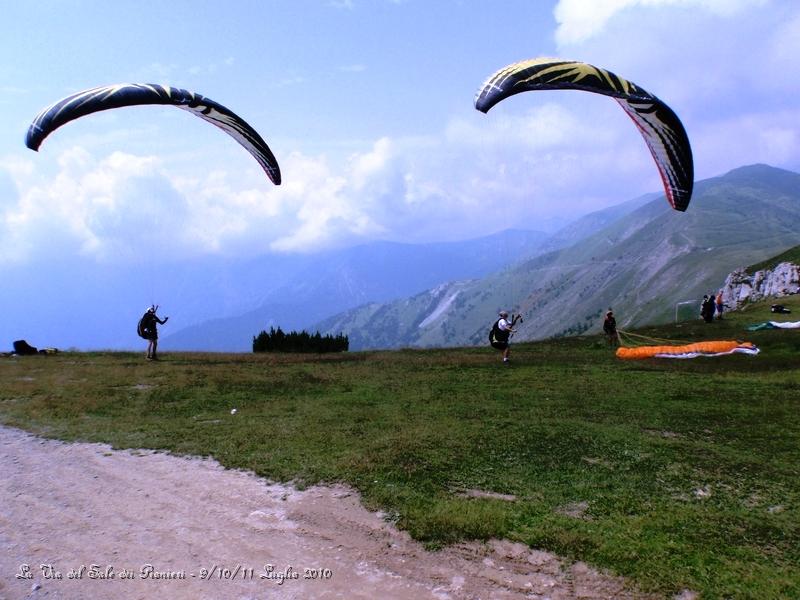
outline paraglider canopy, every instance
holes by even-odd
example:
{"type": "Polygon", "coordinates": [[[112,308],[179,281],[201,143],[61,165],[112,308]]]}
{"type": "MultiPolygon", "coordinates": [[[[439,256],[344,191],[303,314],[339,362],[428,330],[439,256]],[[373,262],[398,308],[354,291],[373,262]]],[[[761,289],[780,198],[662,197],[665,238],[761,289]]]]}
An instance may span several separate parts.
{"type": "Polygon", "coordinates": [[[616,357],[625,360],[632,360],[650,358],[662,358],[687,359],[701,357],[715,357],[739,353],[754,355],[759,354],[759,350],[752,342],[727,340],[719,341],[715,340],[681,345],[662,345],[631,347],[621,347],[616,350],[616,357]]]}
{"type": "Polygon", "coordinates": [[[258,132],[239,116],[224,106],[206,97],[184,89],[155,84],[118,84],[88,89],[66,97],[41,111],[29,127],[26,138],[27,147],[37,152],[44,139],[59,127],[75,119],[100,111],[138,105],[170,105],[189,111],[226,132],[248,151],[259,163],[272,182],[278,186],[281,182],[281,174],[276,158],[258,132]]]}
{"type": "Polygon", "coordinates": [[[664,102],[637,85],[609,71],[583,62],[541,57],[511,64],[491,75],[477,93],[475,99],[475,108],[485,113],[502,100],[518,93],[529,91],[561,89],[581,90],[613,97],[634,122],[642,135],[655,161],[662,179],[667,199],[674,210],[685,211],[690,201],[693,185],[693,163],[691,147],[685,130],[678,117],[664,102]]]}

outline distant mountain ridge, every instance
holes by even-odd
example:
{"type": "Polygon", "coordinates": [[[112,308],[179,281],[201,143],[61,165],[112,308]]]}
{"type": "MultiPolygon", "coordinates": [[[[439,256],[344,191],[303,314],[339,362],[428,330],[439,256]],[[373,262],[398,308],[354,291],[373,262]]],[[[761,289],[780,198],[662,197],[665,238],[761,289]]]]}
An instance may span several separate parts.
{"type": "Polygon", "coordinates": [[[525,317],[516,339],[534,339],[599,331],[603,311],[612,306],[622,327],[664,322],[674,318],[677,302],[696,299],[721,287],[728,273],[736,268],[773,256],[800,242],[800,174],[763,165],[754,165],[733,170],[725,175],[697,182],[692,203],[686,213],[673,212],[662,198],[653,199],[578,243],[538,256],[515,267],[478,280],[453,282],[389,304],[370,304],[320,322],[319,327],[322,332],[342,331],[350,336],[352,348],[467,345],[485,343],[486,331],[500,308],[519,312],[525,317]]]}
{"type": "Polygon", "coordinates": [[[254,282],[250,284],[266,291],[256,307],[238,315],[202,321],[165,336],[161,343],[164,349],[224,351],[250,351],[253,336],[274,326],[286,330],[306,328],[331,315],[370,301],[383,302],[406,296],[448,280],[466,277],[480,277],[519,261],[533,254],[547,236],[540,231],[508,230],[502,232],[473,240],[424,244],[407,244],[388,242],[378,242],[308,257],[302,265],[285,280],[270,288],[267,282],[254,282]]]}
{"type": "Polygon", "coordinates": [[[248,351],[254,335],[273,326],[285,329],[315,328],[317,323],[338,313],[366,303],[379,304],[418,293],[428,288],[444,285],[453,280],[484,277],[491,273],[508,269],[526,259],[541,253],[545,244],[548,250],[571,244],[641,205],[648,198],[641,198],[585,215],[551,235],[542,232],[512,229],[472,240],[424,244],[405,244],[389,242],[379,242],[313,256],[290,277],[263,294],[258,306],[241,314],[203,321],[165,336],[161,343],[165,349],[183,349],[221,351],[248,351]]]}
{"type": "Polygon", "coordinates": [[[329,322],[350,327],[343,314],[363,305],[352,334],[366,344],[386,347],[483,343],[486,323],[499,307],[526,311],[525,337],[574,333],[592,328],[599,303],[626,308],[619,318],[639,321],[660,312],[658,318],[669,317],[671,295],[651,297],[638,286],[638,301],[631,296],[631,281],[644,281],[654,292],[666,284],[657,277],[650,282],[642,273],[625,280],[630,267],[654,270],[660,260],[668,268],[663,275],[684,277],[672,258],[698,259],[700,249],[714,246],[702,268],[708,274],[691,273],[704,283],[686,287],[679,300],[700,297],[711,280],[717,288],[729,272],[742,264],[751,264],[799,242],[792,207],[796,205],[797,174],[756,165],[699,184],[684,224],[705,214],[704,186],[711,185],[719,196],[743,197],[719,217],[708,213],[704,233],[669,227],[676,214],[648,229],[648,221],[669,210],[657,193],[586,215],[551,234],[533,231],[505,231],[476,240],[418,245],[377,242],[356,247],[301,255],[268,254],[246,257],[205,256],[187,260],[143,255],[127,266],[52,256],[35,268],[10,262],[0,266],[0,279],[14,282],[15,295],[0,294],[0,310],[10,317],[2,327],[6,345],[17,339],[26,339],[36,346],[83,349],[129,349],[142,347],[134,327],[147,304],[161,303],[160,314],[172,317],[160,331],[162,350],[249,351],[253,335],[272,326],[314,329],[329,322]],[[581,301],[563,303],[564,297],[582,295],[581,301]],[[403,312],[392,307],[394,300],[402,303],[403,312]],[[655,239],[662,244],[661,251],[654,250],[655,239]],[[784,207],[775,198],[789,199],[784,207]],[[734,223],[736,214],[745,222],[734,223]]]}

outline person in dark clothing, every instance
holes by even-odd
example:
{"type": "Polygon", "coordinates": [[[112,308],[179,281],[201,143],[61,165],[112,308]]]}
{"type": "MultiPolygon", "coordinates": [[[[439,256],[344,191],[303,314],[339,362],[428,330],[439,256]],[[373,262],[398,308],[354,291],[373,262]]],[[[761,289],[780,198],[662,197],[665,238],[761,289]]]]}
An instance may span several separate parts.
{"type": "Polygon", "coordinates": [[[166,324],[168,317],[161,319],[156,315],[157,306],[151,306],[144,315],[141,322],[142,336],[148,340],[148,345],[146,358],[149,360],[158,360],[157,353],[157,341],[158,339],[157,324],[166,324]]]}
{"type": "Polygon", "coordinates": [[[703,320],[704,319],[707,311],[708,295],[704,295],[701,303],[700,310],[700,316],[703,320]]]}
{"type": "Polygon", "coordinates": [[[609,309],[606,314],[603,325],[603,330],[607,337],[609,345],[613,347],[620,345],[619,335],[617,331],[616,321],[612,310],[609,309]]]}
{"type": "Polygon", "coordinates": [[[715,297],[712,295],[710,298],[708,295],[704,295],[703,301],[701,307],[701,316],[707,324],[713,322],[713,320],[715,309],[715,297]]]}

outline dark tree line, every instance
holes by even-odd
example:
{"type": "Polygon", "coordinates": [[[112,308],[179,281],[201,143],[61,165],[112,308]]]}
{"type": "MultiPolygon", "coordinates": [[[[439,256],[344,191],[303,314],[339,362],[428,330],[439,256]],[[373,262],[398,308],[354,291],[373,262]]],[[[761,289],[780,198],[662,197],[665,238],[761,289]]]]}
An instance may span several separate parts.
{"type": "Polygon", "coordinates": [[[298,332],[294,331],[287,333],[283,332],[279,326],[277,330],[272,326],[269,332],[263,331],[253,338],[253,352],[283,352],[316,353],[336,352],[347,351],[349,347],[348,337],[340,333],[336,336],[328,335],[322,336],[318,331],[312,335],[305,331],[298,332]]]}

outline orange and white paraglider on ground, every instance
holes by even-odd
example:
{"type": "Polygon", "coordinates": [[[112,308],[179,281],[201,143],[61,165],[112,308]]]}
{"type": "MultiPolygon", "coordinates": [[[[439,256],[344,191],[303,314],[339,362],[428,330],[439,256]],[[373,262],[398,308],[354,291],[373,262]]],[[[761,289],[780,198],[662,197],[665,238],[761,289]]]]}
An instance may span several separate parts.
{"type": "Polygon", "coordinates": [[[684,359],[700,357],[714,357],[738,353],[754,355],[759,354],[759,350],[752,342],[740,341],[706,341],[680,345],[658,345],[631,347],[619,347],[616,352],[616,356],[621,359],[628,360],[651,358],[673,358],[684,359]]]}

